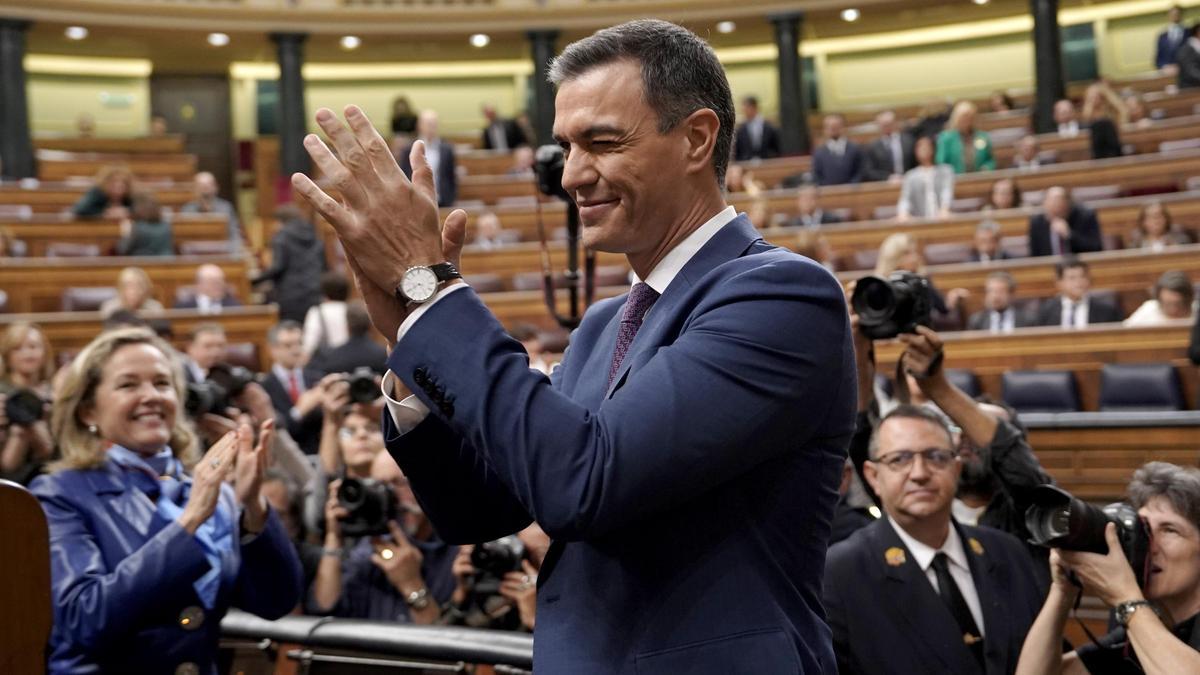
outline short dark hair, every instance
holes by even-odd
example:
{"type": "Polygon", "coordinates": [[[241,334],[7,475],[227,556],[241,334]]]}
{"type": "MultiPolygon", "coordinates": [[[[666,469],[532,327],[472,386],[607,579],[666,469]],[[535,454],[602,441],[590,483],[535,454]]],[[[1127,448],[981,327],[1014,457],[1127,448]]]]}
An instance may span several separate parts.
{"type": "Polygon", "coordinates": [[[894,408],[883,417],[872,433],[869,445],[869,458],[878,458],[879,444],[879,431],[887,421],[894,418],[899,419],[912,419],[923,420],[934,425],[946,434],[948,447],[953,449],[955,445],[953,435],[944,417],[938,413],[924,406],[902,403],[894,408]]]}
{"type": "Polygon", "coordinates": [[[678,25],[661,20],[646,19],[629,22],[597,31],[588,37],[570,44],[549,65],[548,79],[557,86],[582,75],[591,69],[624,59],[636,61],[641,67],[643,99],[659,118],[658,132],[664,134],[675,128],[682,120],[698,110],[709,108],[717,115],[720,126],[713,151],[712,162],[717,182],[722,187],[732,148],[735,117],[732,95],[725,72],[711,47],[694,33],[678,25]]]}
{"type": "Polygon", "coordinates": [[[224,328],[220,323],[214,322],[201,322],[192,327],[188,334],[188,343],[194,342],[200,335],[207,333],[215,333],[224,336],[226,333],[224,328]]]}
{"type": "Polygon", "coordinates": [[[371,327],[370,316],[362,303],[356,302],[347,305],[346,310],[346,318],[348,334],[352,337],[360,337],[368,334],[371,327]]]}
{"type": "Polygon", "coordinates": [[[1169,290],[1178,293],[1183,296],[1186,304],[1190,307],[1194,298],[1195,290],[1191,280],[1185,272],[1178,270],[1171,270],[1163,273],[1156,282],[1154,289],[1154,295],[1156,300],[1163,290],[1169,290]]]}
{"type": "Polygon", "coordinates": [[[322,274],[319,281],[321,295],[330,301],[345,301],[349,296],[349,282],[345,275],[335,271],[330,271],[322,274]]]}
{"type": "Polygon", "coordinates": [[[742,101],[743,104],[751,105],[757,107],[759,104],[758,98],[753,95],[748,95],[743,98],[742,101]]]}
{"type": "Polygon", "coordinates": [[[1056,263],[1055,268],[1056,278],[1061,280],[1067,270],[1074,269],[1082,269],[1086,275],[1091,271],[1088,264],[1079,258],[1073,255],[1065,255],[1060,261],[1056,263]]]}
{"type": "Polygon", "coordinates": [[[1164,498],[1178,514],[1200,529],[1200,469],[1163,462],[1151,462],[1144,465],[1135,472],[1128,488],[1128,493],[1131,504],[1139,509],[1155,498],[1164,498]]]}
{"type": "Polygon", "coordinates": [[[1010,292],[1015,291],[1016,287],[1016,283],[1014,277],[1009,272],[1000,270],[989,273],[985,278],[985,283],[994,280],[999,280],[1004,282],[1007,286],[1010,292]]]}
{"type": "Polygon", "coordinates": [[[278,343],[278,339],[280,334],[286,331],[303,331],[302,325],[294,320],[286,319],[280,321],[269,329],[267,333],[267,339],[269,344],[274,345],[278,343]]]}

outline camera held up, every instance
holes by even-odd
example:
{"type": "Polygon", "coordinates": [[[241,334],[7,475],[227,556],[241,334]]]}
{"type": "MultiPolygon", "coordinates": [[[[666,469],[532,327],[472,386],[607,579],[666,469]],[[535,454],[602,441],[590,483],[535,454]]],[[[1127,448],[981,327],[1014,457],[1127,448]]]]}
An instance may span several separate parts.
{"type": "Polygon", "coordinates": [[[859,318],[859,326],[865,336],[874,340],[893,338],[902,333],[914,333],[919,325],[930,326],[932,305],[929,282],[925,277],[905,271],[892,272],[888,279],[872,276],[863,277],[857,281],[851,300],[852,307],[859,318]]]}
{"type": "Polygon", "coordinates": [[[21,426],[29,426],[42,419],[45,415],[46,401],[33,391],[29,389],[16,389],[8,394],[5,404],[5,412],[10,424],[21,426]]]}
{"type": "Polygon", "coordinates": [[[188,383],[185,404],[185,411],[194,418],[209,413],[224,415],[227,408],[232,407],[232,400],[242,394],[248,384],[254,381],[254,374],[244,367],[225,364],[216,364],[210,369],[205,382],[188,383]]]}
{"type": "Polygon", "coordinates": [[[1121,502],[1110,504],[1102,508],[1091,505],[1054,486],[1042,484],[1033,492],[1032,505],[1026,510],[1025,521],[1034,545],[1102,554],[1109,552],[1104,531],[1108,522],[1115,522],[1118,539],[1122,549],[1141,585],[1145,585],[1150,545],[1150,533],[1145,523],[1131,505],[1121,502]]]}
{"type": "Polygon", "coordinates": [[[338,491],[338,502],[349,512],[341,522],[341,530],[345,537],[379,536],[390,533],[388,522],[400,518],[400,508],[398,500],[390,486],[377,480],[345,477],[338,491]]]}

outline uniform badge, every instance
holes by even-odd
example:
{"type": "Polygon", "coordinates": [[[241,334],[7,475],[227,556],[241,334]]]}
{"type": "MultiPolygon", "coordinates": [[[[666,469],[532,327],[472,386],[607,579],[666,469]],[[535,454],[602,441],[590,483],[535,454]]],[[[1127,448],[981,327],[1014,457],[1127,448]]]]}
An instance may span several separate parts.
{"type": "Polygon", "coordinates": [[[982,641],[981,637],[973,635],[969,633],[963,633],[963,641],[965,645],[970,646],[982,641]]]}
{"type": "Polygon", "coordinates": [[[974,142],[975,147],[979,150],[983,150],[986,146],[986,141],[982,138],[976,138],[974,142]]]}
{"type": "Polygon", "coordinates": [[[904,549],[899,547],[890,547],[885,552],[885,560],[888,565],[895,567],[901,566],[906,563],[906,554],[904,549]]]}
{"type": "Polygon", "coordinates": [[[986,552],[982,545],[976,538],[972,537],[973,538],[969,538],[968,542],[971,549],[976,555],[982,555],[986,552]]]}

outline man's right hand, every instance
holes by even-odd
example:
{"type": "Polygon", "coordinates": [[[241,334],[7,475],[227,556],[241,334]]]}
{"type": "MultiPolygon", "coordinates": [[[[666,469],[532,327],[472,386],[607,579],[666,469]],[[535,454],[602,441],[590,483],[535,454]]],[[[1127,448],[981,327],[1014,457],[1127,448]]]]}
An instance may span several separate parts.
{"type": "Polygon", "coordinates": [[[328,495],[324,510],[324,514],[326,530],[325,543],[326,548],[340,548],[344,542],[341,530],[341,521],[350,513],[345,507],[341,505],[338,499],[338,491],[342,483],[341,479],[337,479],[328,484],[328,495]]]}

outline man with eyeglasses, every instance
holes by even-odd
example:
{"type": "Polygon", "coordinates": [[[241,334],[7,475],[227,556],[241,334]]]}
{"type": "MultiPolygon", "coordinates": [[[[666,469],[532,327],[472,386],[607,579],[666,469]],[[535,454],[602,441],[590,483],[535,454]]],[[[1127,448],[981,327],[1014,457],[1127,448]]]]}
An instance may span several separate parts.
{"type": "Polygon", "coordinates": [[[1030,557],[1016,538],[1000,531],[958,524],[950,516],[962,466],[952,434],[940,415],[926,408],[902,403],[883,418],[872,436],[864,476],[879,497],[885,515],[829,550],[823,596],[840,673],[1013,673],[1026,634],[1040,608],[1041,596],[1030,557]]]}

